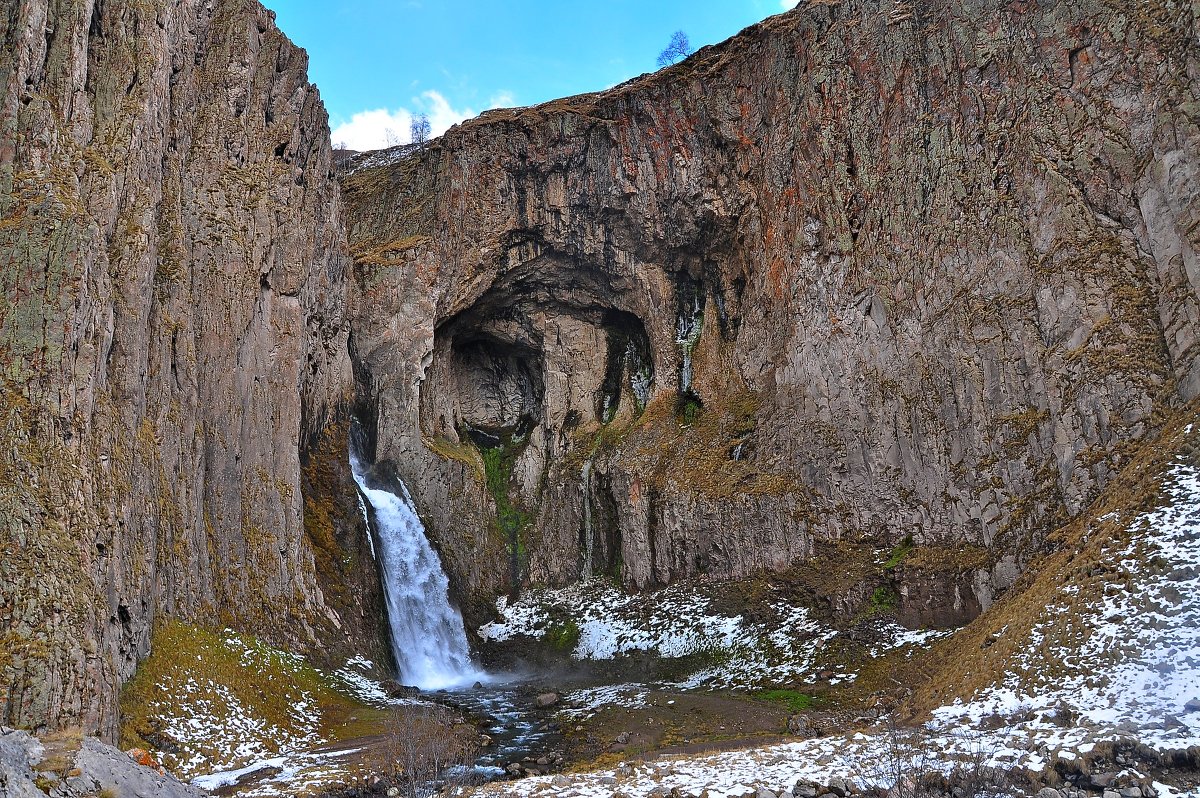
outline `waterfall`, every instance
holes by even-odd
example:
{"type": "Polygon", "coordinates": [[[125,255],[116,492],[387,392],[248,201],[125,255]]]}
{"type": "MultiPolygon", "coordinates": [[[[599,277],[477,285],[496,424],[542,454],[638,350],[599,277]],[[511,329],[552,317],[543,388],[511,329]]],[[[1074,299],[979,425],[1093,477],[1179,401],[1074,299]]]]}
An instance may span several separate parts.
{"type": "Polygon", "coordinates": [[[594,544],[594,533],[592,521],[590,481],[593,460],[590,458],[584,463],[581,474],[583,494],[584,563],[582,581],[592,580],[594,568],[593,558],[594,544]]]}
{"type": "Polygon", "coordinates": [[[431,546],[405,486],[400,483],[401,496],[370,486],[362,465],[352,453],[350,460],[353,475],[362,495],[374,510],[374,531],[378,539],[377,552],[385,594],[394,655],[399,667],[399,681],[428,690],[465,686],[487,677],[472,664],[461,613],[450,603],[447,577],[437,554],[431,546]]]}
{"type": "Polygon", "coordinates": [[[685,395],[691,391],[693,375],[692,352],[702,332],[703,306],[703,296],[699,293],[692,293],[690,307],[681,301],[676,323],[676,343],[682,351],[682,365],[680,371],[680,392],[685,395]]]}

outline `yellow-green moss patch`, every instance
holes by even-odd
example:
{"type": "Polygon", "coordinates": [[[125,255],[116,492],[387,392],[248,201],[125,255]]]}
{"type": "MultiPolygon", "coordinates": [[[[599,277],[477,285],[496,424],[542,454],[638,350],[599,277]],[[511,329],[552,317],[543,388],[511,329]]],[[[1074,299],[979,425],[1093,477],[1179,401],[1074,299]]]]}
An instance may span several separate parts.
{"type": "Polygon", "coordinates": [[[227,630],[220,632],[172,620],[154,634],[152,652],[121,692],[122,727],[121,740],[123,747],[137,746],[156,751],[163,764],[185,778],[207,772],[238,767],[281,753],[371,732],[371,723],[383,721],[385,711],[365,705],[339,690],[336,679],[309,665],[303,658],[269,647],[253,638],[227,630]]]}

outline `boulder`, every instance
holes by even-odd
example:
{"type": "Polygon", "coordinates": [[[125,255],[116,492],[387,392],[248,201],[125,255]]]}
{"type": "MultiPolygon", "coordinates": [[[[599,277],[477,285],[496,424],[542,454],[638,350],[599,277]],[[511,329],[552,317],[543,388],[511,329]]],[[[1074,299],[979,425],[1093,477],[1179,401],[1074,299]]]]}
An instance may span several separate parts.
{"type": "Polygon", "coordinates": [[[420,688],[414,686],[404,685],[395,680],[387,680],[381,683],[381,687],[390,698],[409,698],[414,697],[420,694],[420,688]]]}

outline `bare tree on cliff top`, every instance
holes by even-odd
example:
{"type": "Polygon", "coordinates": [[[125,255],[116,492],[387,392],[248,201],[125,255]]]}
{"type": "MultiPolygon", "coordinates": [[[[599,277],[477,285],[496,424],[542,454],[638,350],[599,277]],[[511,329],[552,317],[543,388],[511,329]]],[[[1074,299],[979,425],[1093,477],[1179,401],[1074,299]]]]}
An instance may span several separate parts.
{"type": "Polygon", "coordinates": [[[412,144],[423,145],[428,141],[431,131],[431,125],[427,114],[422,113],[413,117],[410,127],[411,137],[412,144]]]}
{"type": "Polygon", "coordinates": [[[672,36],[668,45],[658,56],[657,63],[660,68],[673,64],[682,59],[686,58],[692,51],[687,35],[681,30],[677,30],[672,36]]]}

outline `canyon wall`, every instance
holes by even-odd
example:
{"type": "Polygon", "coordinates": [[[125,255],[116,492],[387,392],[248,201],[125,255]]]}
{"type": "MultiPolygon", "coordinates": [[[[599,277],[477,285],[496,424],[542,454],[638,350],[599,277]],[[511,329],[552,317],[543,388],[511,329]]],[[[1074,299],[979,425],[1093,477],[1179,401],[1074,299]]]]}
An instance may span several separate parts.
{"type": "Polygon", "coordinates": [[[940,596],[950,621],[971,616],[1008,585],[1061,521],[1080,512],[1170,408],[1200,393],[1197,43],[1192,7],[1164,0],[1136,3],[826,2],[802,4],[676,66],[597,94],[483,115],[427,145],[358,157],[337,196],[324,110],[305,73],[306,59],[249,0],[13,0],[0,14],[0,634],[0,723],[38,729],[73,724],[114,737],[119,687],[148,651],[155,622],[166,617],[237,628],[324,659],[355,649],[384,662],[379,591],[345,460],[351,407],[363,418],[366,453],[407,482],[471,620],[483,619],[497,593],[596,576],[644,589],[697,575],[735,578],[802,565],[836,582],[851,571],[839,551],[914,552],[900,567],[940,596]]]}
{"type": "Polygon", "coordinates": [[[1169,408],[1200,393],[1198,52],[1192,7],[1172,0],[1071,2],[805,2],[677,65],[598,94],[483,114],[426,146],[359,156],[343,183],[359,296],[349,344],[376,460],[391,463],[410,486],[471,618],[486,617],[491,596],[529,584],[559,585],[597,574],[643,589],[700,573],[726,578],[791,567],[838,541],[890,552],[912,545],[921,556],[904,567],[955,573],[945,593],[961,621],[1010,584],[1058,523],[1082,510],[1169,408]]]}
{"type": "Polygon", "coordinates": [[[356,646],[378,651],[378,587],[361,528],[359,515],[345,464],[345,410],[352,383],[346,351],[348,268],[325,109],[306,75],[307,57],[277,30],[271,13],[247,0],[181,1],[13,0],[0,11],[0,530],[0,723],[37,729],[71,724],[114,738],[118,687],[147,653],[155,621],[171,615],[208,626],[229,625],[320,656],[356,646]]]}

